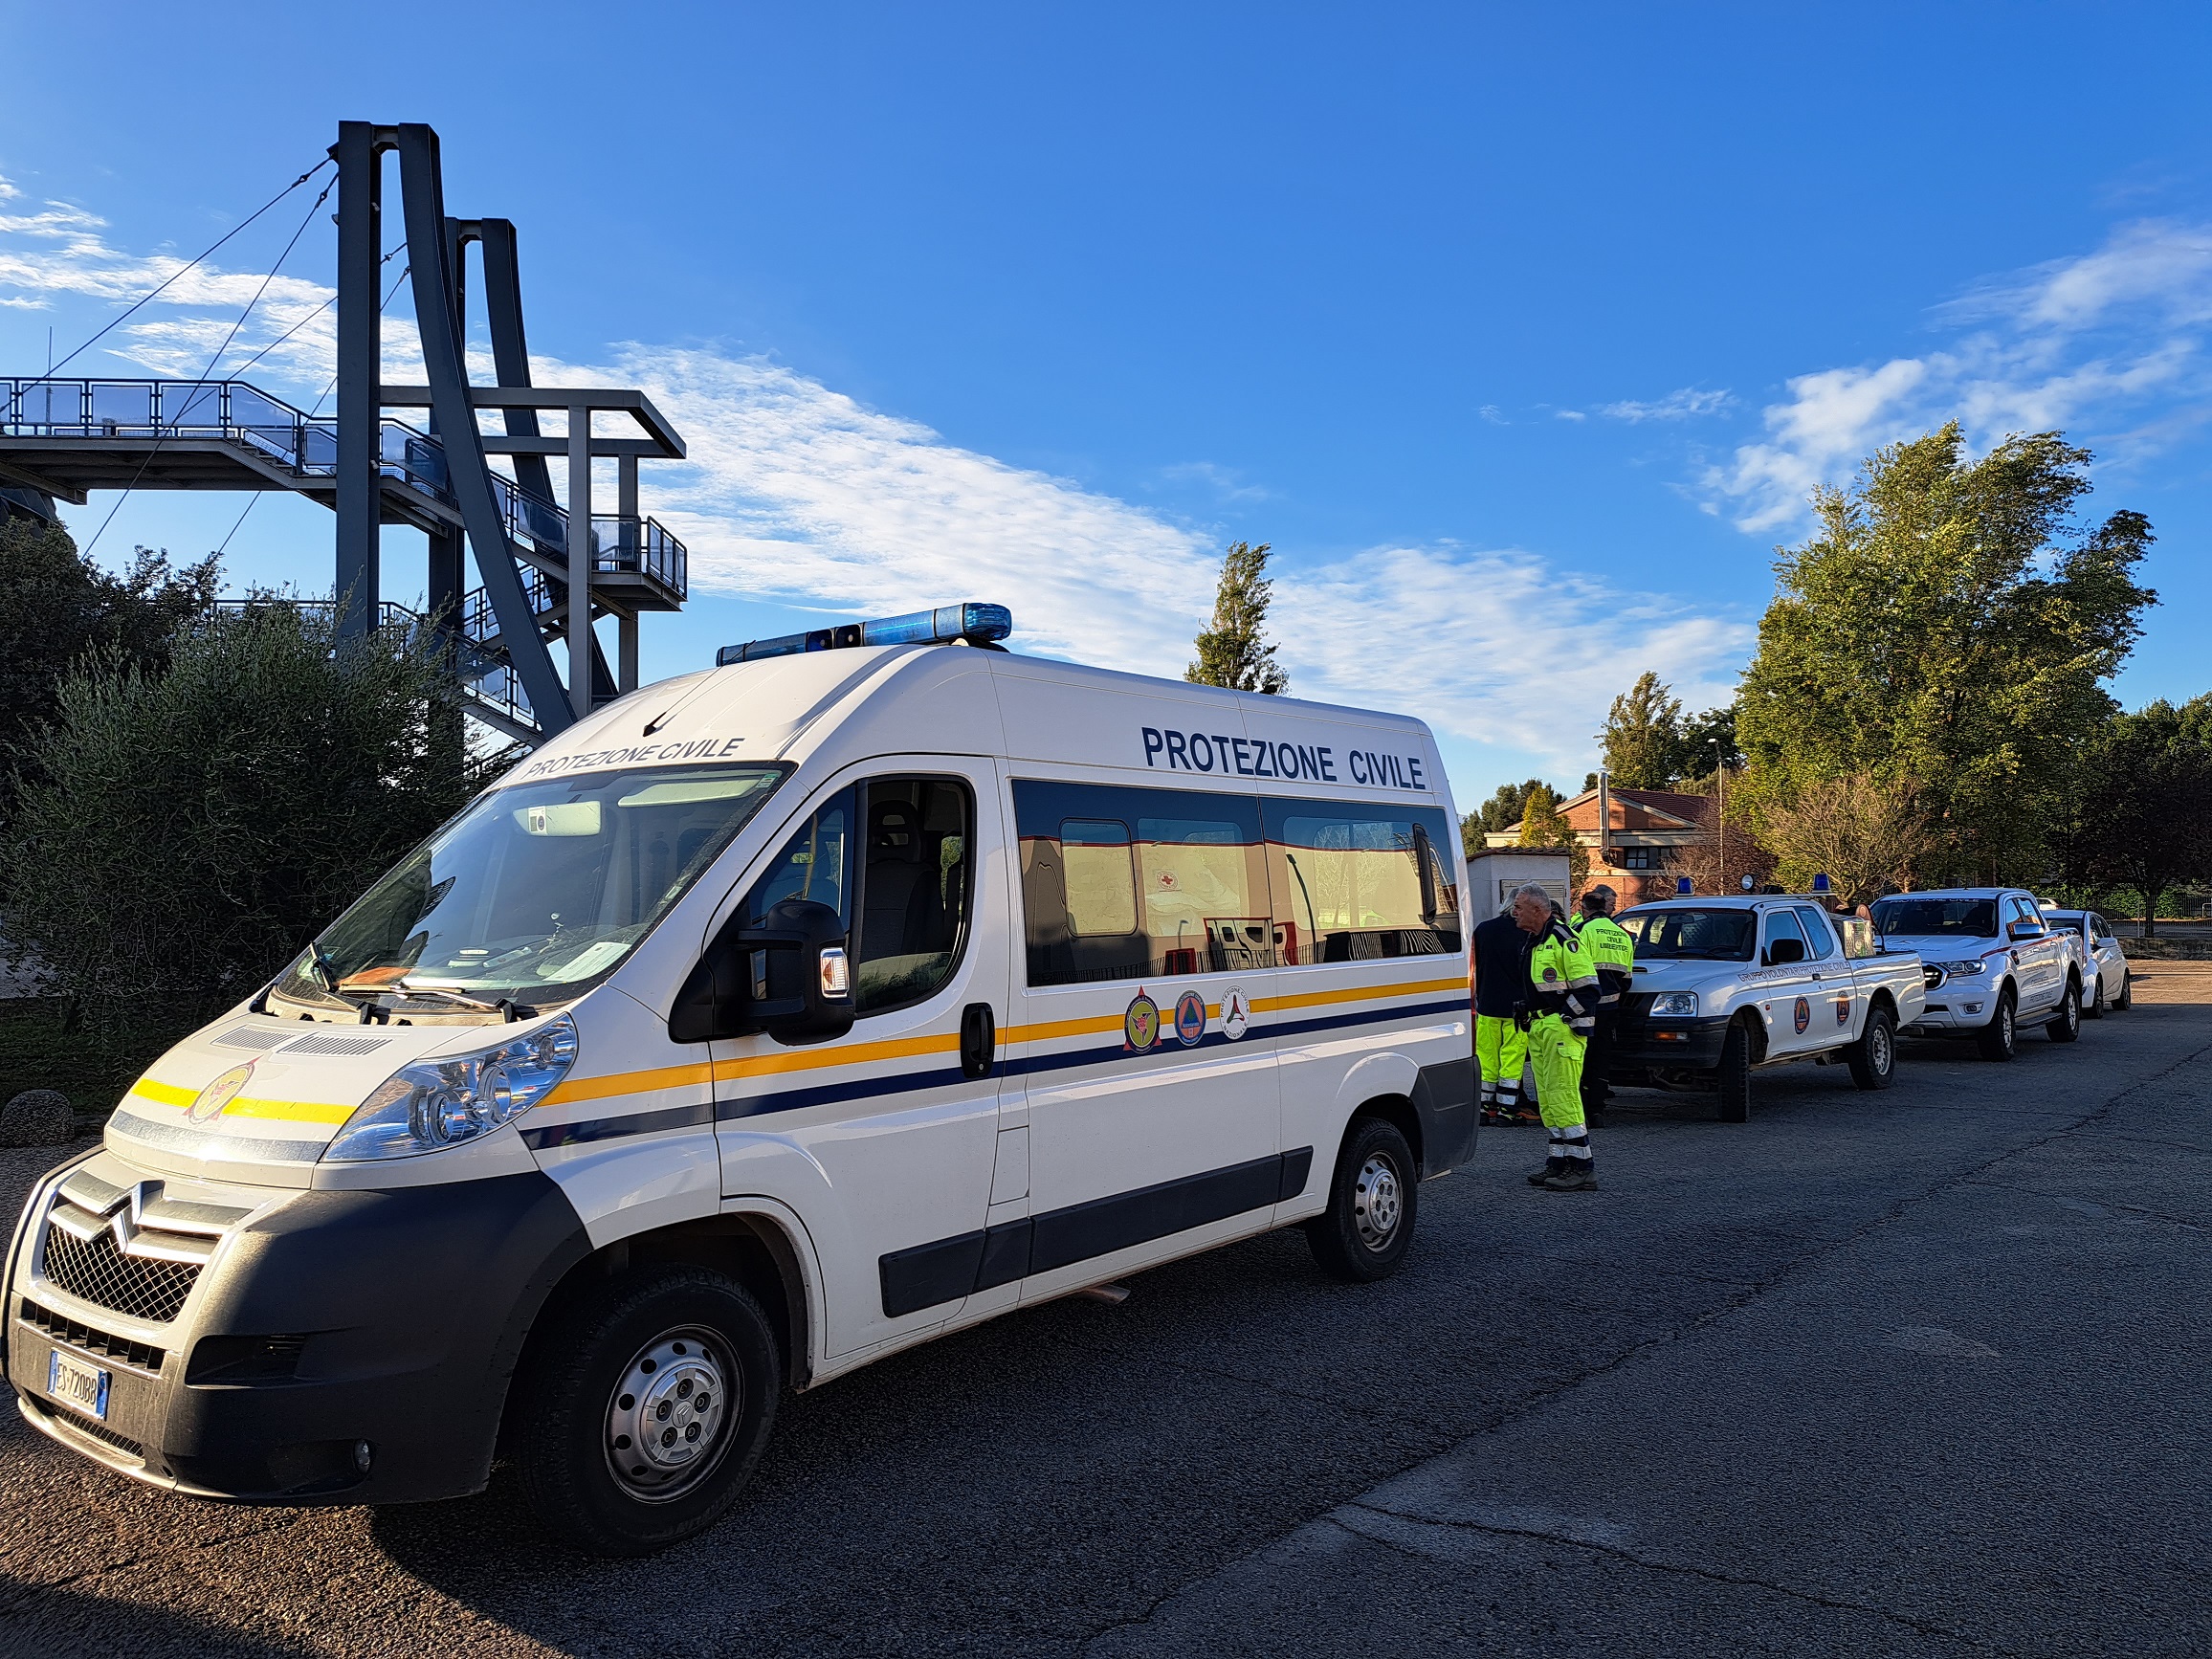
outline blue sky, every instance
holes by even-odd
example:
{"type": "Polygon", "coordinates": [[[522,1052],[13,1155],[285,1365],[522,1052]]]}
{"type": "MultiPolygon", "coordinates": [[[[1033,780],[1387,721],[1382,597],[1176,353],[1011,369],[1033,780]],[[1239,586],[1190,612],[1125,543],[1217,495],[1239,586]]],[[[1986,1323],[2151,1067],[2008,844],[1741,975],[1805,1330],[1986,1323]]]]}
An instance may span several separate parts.
{"type": "MultiPolygon", "coordinates": [[[[292,7],[69,9],[0,0],[0,372],[38,372],[51,328],[62,353],[322,155],[342,117],[436,124],[452,210],[518,221],[532,345],[545,373],[646,384],[692,441],[693,462],[646,472],[646,500],[693,548],[694,603],[644,630],[648,675],[688,670],[727,640],[968,596],[1008,603],[1030,647],[1153,673],[1180,673],[1227,540],[1274,543],[1283,653],[1298,693],[1405,709],[1438,727],[1462,806],[1530,771],[1579,785],[1609,697],[1648,666],[1698,705],[1725,699],[1811,486],[1845,479],[1867,450],[1959,414],[1976,443],[2053,425],[2098,451],[2093,513],[2139,507],[2161,537],[2149,578],[2165,598],[2118,693],[2130,703],[2205,691],[2206,416],[2212,415],[2212,138],[2203,120],[2212,13],[2178,6],[1400,8],[1019,7],[292,7]]],[[[301,219],[296,196],[71,366],[95,373],[197,372],[301,219]]],[[[328,586],[331,520],[321,508],[272,497],[237,529],[226,559],[235,581],[328,586]]],[[[231,535],[238,498],[145,494],[117,511],[98,556],[144,542],[196,556],[231,535]]],[[[313,312],[327,293],[334,238],[319,216],[226,360],[234,364],[313,312]]],[[[327,313],[254,368],[271,390],[311,404],[327,380],[327,313]]],[[[387,593],[421,590],[419,538],[390,533],[387,593]]],[[[116,503],[99,496],[70,520],[88,540],[116,503]]]]}

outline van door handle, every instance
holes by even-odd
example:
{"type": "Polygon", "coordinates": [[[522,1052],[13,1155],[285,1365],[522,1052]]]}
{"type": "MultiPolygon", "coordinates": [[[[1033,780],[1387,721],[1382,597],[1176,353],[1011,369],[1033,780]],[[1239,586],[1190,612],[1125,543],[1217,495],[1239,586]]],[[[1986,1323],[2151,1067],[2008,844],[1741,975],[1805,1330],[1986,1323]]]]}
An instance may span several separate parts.
{"type": "Polygon", "coordinates": [[[989,1077],[995,1066],[995,1018],[991,1006],[986,1003],[970,1004],[962,1010],[961,1035],[961,1064],[963,1076],[972,1080],[989,1077]]]}

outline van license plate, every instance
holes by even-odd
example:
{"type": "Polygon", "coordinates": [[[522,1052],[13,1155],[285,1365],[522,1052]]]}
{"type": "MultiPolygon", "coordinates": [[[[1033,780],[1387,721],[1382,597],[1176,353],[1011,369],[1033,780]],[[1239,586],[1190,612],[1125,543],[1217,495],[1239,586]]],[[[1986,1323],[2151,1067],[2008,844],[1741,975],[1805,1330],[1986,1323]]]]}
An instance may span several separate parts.
{"type": "Polygon", "coordinates": [[[106,1419],[112,1374],[54,1349],[50,1354],[48,1388],[53,1397],[99,1420],[106,1419]]]}

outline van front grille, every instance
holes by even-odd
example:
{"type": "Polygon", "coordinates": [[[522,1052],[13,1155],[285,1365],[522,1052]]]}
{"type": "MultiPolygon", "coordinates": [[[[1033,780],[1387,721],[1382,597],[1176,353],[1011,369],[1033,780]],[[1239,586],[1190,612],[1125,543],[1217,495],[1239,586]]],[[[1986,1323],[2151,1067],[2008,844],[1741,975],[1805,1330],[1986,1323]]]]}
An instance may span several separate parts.
{"type": "Polygon", "coordinates": [[[87,1241],[49,1223],[44,1241],[43,1277],[61,1291],[83,1301],[149,1322],[168,1323],[180,1313],[199,1274],[201,1263],[149,1259],[122,1252],[111,1230],[102,1230],[87,1241]]]}

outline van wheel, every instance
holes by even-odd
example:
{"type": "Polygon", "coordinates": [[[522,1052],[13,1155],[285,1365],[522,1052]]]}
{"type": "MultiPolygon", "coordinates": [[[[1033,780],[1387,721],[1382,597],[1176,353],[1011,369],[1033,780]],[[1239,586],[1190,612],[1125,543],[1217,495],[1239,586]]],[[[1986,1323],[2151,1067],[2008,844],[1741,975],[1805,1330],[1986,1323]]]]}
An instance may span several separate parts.
{"type": "Polygon", "coordinates": [[[1978,1035],[1977,1042],[1981,1058],[1992,1061],[2010,1061],[2017,1054],[2017,1026],[2014,991],[2007,985],[2000,993],[1990,1021],[1978,1035]]]}
{"type": "Polygon", "coordinates": [[[1356,1118],[1339,1154],[1325,1212],[1305,1225],[1306,1235],[1316,1261],[1330,1275],[1354,1284],[1378,1281],[1395,1272],[1409,1250],[1417,1216],[1418,1169],[1407,1142],[1396,1126],[1381,1118],[1356,1118]]]}
{"type": "Polygon", "coordinates": [[[723,1275],[697,1266],[672,1265],[646,1269],[590,1288],[532,1340],[532,1360],[519,1383],[512,1449],[525,1497],[542,1521],[568,1543],[594,1556],[635,1557],[662,1550],[708,1529],[727,1511],[753,1472],[773,1426],[779,1395],[777,1343],[765,1315],[749,1293],[723,1275]]]}
{"type": "Polygon", "coordinates": [[[1742,1123],[1748,1120],[1751,1102],[1751,1041],[1749,1029],[1740,1020],[1728,1027],[1717,1072],[1718,1089],[1717,1116],[1721,1122],[1742,1123]]]}
{"type": "Polygon", "coordinates": [[[2090,993],[2081,1009],[2081,1017],[2085,1019],[2100,1019],[2105,1011],[2105,999],[2101,972],[2092,977],[2090,993]]]}
{"type": "Polygon", "coordinates": [[[1886,1007],[1869,1009],[1862,1037],[1846,1051],[1847,1060],[1854,1082],[1859,1089],[1869,1091],[1887,1089],[1893,1082],[1895,1062],[1894,1018],[1886,1007]]]}
{"type": "Polygon", "coordinates": [[[2078,983],[2069,981],[2057,1013],[2046,1026],[2046,1036],[2054,1043],[2071,1043],[2079,1038],[2082,1015],[2080,988],[2078,983]]]}
{"type": "Polygon", "coordinates": [[[2132,971],[2123,969],[2120,990],[2112,1000],[2112,1006],[2118,1011],[2126,1011],[2132,1008],[2132,971]]]}

